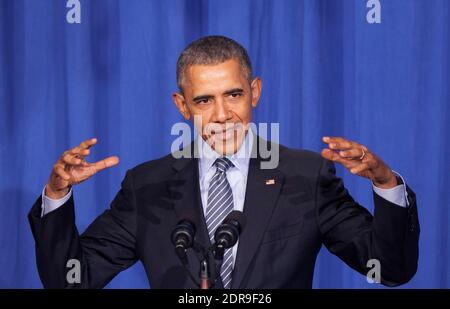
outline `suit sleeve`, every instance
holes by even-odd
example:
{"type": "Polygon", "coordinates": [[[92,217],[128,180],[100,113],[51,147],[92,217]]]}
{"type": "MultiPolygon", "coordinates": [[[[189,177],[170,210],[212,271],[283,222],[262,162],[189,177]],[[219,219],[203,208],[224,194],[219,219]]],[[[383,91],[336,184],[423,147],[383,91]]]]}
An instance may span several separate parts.
{"type": "Polygon", "coordinates": [[[73,196],[62,206],[41,218],[41,197],[36,202],[29,213],[29,220],[35,241],[37,265],[41,280],[45,288],[102,288],[118,273],[134,264],[137,260],[135,251],[136,219],[135,203],[131,173],[129,171],[122,183],[122,187],[111,204],[110,209],[101,214],[87,229],[80,237],[75,223],[74,200],[73,196]],[[81,271],[79,283],[69,283],[66,279],[67,274],[72,268],[67,266],[67,262],[72,259],[80,261],[81,271]]]}
{"type": "Polygon", "coordinates": [[[417,269],[418,253],[419,227],[415,195],[411,189],[407,187],[409,203],[409,208],[398,207],[374,193],[374,203],[375,207],[373,216],[363,207],[354,201],[344,186],[342,180],[336,177],[334,163],[324,160],[318,176],[316,190],[317,212],[317,219],[323,242],[330,252],[336,255],[352,268],[365,276],[371,268],[367,268],[367,262],[371,259],[377,259],[380,263],[381,283],[388,286],[396,286],[408,282],[414,275],[417,269]]]}

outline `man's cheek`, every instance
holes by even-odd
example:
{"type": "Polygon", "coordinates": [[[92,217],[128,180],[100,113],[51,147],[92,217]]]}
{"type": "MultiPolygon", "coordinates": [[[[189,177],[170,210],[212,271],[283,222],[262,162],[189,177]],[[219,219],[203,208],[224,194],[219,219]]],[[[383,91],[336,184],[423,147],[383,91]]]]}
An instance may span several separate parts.
{"type": "Polygon", "coordinates": [[[204,131],[207,124],[207,123],[204,118],[203,115],[196,113],[198,114],[194,114],[194,124],[195,130],[196,130],[198,134],[203,134],[204,131]]]}
{"type": "Polygon", "coordinates": [[[221,130],[221,125],[213,122],[211,123],[206,123],[203,128],[202,131],[202,135],[209,138],[210,137],[214,136],[213,133],[213,132],[221,130]]]}

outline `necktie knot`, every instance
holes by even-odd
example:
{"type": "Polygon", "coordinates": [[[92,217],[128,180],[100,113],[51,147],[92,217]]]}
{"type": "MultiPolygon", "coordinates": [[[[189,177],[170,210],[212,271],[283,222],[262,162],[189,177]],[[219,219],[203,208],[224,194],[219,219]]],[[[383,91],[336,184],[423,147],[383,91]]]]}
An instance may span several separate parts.
{"type": "Polygon", "coordinates": [[[214,164],[219,172],[226,172],[229,168],[234,166],[232,162],[227,158],[226,157],[222,157],[215,160],[214,164]]]}

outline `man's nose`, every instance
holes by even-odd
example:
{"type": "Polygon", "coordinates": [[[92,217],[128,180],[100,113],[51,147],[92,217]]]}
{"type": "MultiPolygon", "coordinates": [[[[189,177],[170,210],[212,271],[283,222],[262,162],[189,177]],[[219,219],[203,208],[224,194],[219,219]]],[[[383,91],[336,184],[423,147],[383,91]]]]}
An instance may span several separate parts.
{"type": "Polygon", "coordinates": [[[227,104],[221,99],[220,99],[216,101],[214,107],[215,108],[214,113],[214,117],[216,122],[225,122],[230,119],[232,118],[232,114],[227,104]]]}

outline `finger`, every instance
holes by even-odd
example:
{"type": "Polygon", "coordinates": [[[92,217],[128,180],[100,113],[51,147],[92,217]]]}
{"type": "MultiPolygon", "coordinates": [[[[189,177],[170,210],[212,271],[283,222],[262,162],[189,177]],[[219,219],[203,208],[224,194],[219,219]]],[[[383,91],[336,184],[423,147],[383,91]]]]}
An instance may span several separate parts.
{"type": "Polygon", "coordinates": [[[322,141],[323,140],[326,144],[327,143],[330,149],[339,150],[344,150],[349,149],[355,146],[356,143],[354,143],[343,138],[339,137],[323,137],[322,141]]]}
{"type": "MultiPolygon", "coordinates": [[[[79,159],[81,160],[76,162],[81,162],[77,164],[76,163],[72,165],[76,165],[89,166],[89,163],[87,163],[84,158],[90,154],[90,149],[81,148],[78,146],[74,148],[68,151],[63,154],[63,158],[68,154],[73,156],[75,159],[79,159]]],[[[62,160],[64,159],[60,159],[64,162],[62,163],[67,163],[62,160]]]]}
{"type": "Polygon", "coordinates": [[[323,149],[321,153],[324,158],[329,160],[332,161],[337,162],[343,164],[346,160],[343,158],[337,153],[329,149],[323,149]]]}
{"type": "Polygon", "coordinates": [[[119,163],[119,158],[116,156],[111,156],[95,163],[92,163],[91,166],[94,166],[97,172],[116,165],[119,163]]]}
{"type": "Polygon", "coordinates": [[[337,153],[336,152],[329,149],[325,149],[323,150],[322,151],[322,156],[326,159],[342,164],[345,168],[350,169],[360,164],[360,161],[358,161],[350,159],[343,158],[337,153]]]}
{"type": "Polygon", "coordinates": [[[68,152],[67,152],[63,155],[62,160],[62,162],[69,165],[81,165],[82,161],[82,159],[78,158],[74,155],[68,152]]]}
{"type": "Polygon", "coordinates": [[[332,142],[353,142],[349,140],[342,137],[335,137],[325,136],[324,138],[323,136],[323,141],[327,143],[332,142]]]}
{"type": "MultiPolygon", "coordinates": [[[[76,153],[74,154],[72,153],[66,154],[62,157],[67,156],[67,157],[72,156],[75,160],[77,162],[73,162],[72,164],[69,165],[80,166],[78,165],[85,166],[89,166],[89,163],[86,162],[85,158],[89,153],[89,152],[85,155],[76,153]],[[77,163],[78,162],[80,163],[77,163]]],[[[61,159],[63,164],[68,164],[70,163],[66,163],[63,159],[61,159]]],[[[85,153],[83,149],[82,151],[81,149],[80,153],[85,153]]],[[[89,151],[90,150],[86,149],[84,150],[89,151]]]]}
{"type": "Polygon", "coordinates": [[[339,155],[344,158],[349,159],[360,159],[364,154],[362,148],[354,148],[346,150],[342,151],[339,151],[339,155]]]}
{"type": "Polygon", "coordinates": [[[95,138],[91,138],[91,139],[84,141],[81,143],[80,143],[79,147],[82,149],[88,149],[97,143],[97,139],[95,138]]]}
{"type": "Polygon", "coordinates": [[[83,158],[89,155],[90,153],[90,149],[84,148],[82,148],[78,146],[68,151],[68,153],[75,155],[75,157],[79,158],[83,158]]]}
{"type": "Polygon", "coordinates": [[[67,181],[70,180],[70,176],[64,169],[61,165],[56,165],[54,169],[54,171],[55,175],[56,175],[62,178],[62,179],[67,181]]]}
{"type": "Polygon", "coordinates": [[[350,172],[353,174],[359,174],[370,169],[370,164],[368,163],[361,163],[361,164],[350,169],[350,172]]]}
{"type": "Polygon", "coordinates": [[[332,137],[326,136],[321,139],[326,143],[340,143],[347,142],[351,143],[351,141],[341,137],[332,137]]]}

